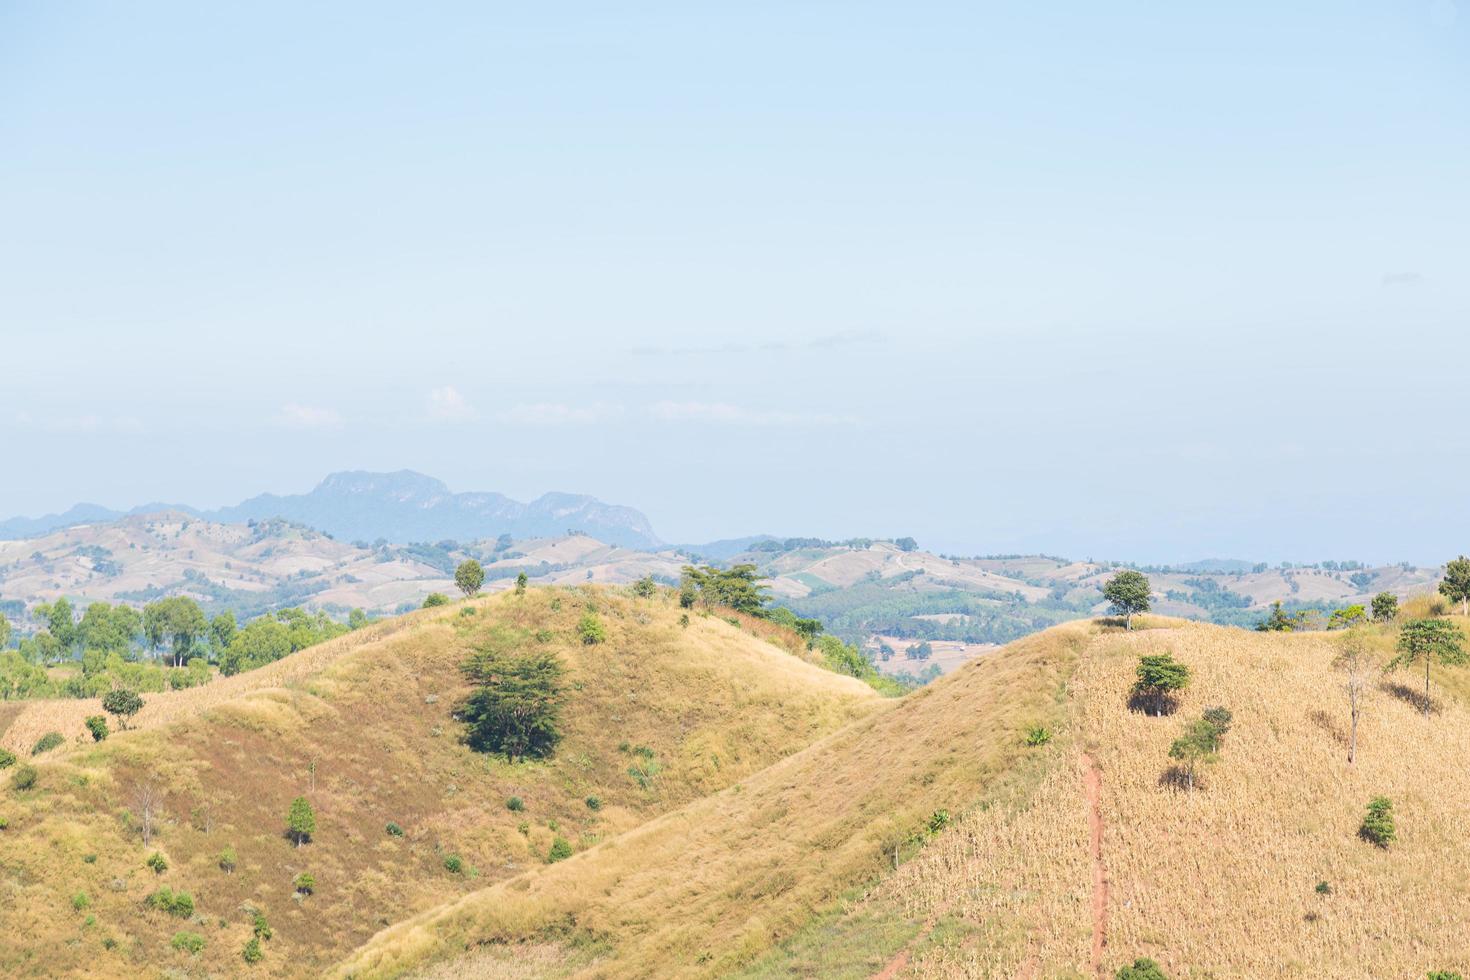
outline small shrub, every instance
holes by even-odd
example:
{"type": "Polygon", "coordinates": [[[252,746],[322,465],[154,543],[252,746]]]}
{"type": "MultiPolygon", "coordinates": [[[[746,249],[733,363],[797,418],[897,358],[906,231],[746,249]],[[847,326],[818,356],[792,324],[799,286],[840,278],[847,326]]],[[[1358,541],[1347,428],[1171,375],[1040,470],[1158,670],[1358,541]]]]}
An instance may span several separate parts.
{"type": "Polygon", "coordinates": [[[226,847],[221,852],[218,859],[218,865],[221,870],[227,873],[233,873],[236,869],[238,862],[236,853],[232,847],[226,847]]]}
{"type": "Polygon", "coordinates": [[[293,879],[293,886],[297,894],[306,895],[310,895],[314,894],[315,882],[314,876],[306,872],[302,872],[293,879]]]}
{"type": "Polygon", "coordinates": [[[518,824],[517,829],[523,836],[529,836],[530,825],[527,821],[523,821],[518,824]]]}
{"type": "Polygon", "coordinates": [[[9,822],[8,818],[0,817],[0,831],[7,830],[9,826],[9,822]]]}
{"type": "Polygon", "coordinates": [[[160,852],[154,851],[144,863],[157,874],[161,874],[165,872],[169,866],[165,857],[160,852]]]}
{"type": "Polygon", "coordinates": [[[95,864],[98,858],[97,853],[89,853],[83,856],[84,863],[89,864],[95,864]]]}
{"type": "Polygon", "coordinates": [[[36,785],[38,778],[38,771],[30,765],[22,765],[16,768],[12,778],[12,787],[18,791],[24,791],[32,789],[36,785]]]}
{"type": "Polygon", "coordinates": [[[8,749],[0,748],[0,769],[5,769],[11,767],[16,763],[17,759],[13,752],[9,751],[8,749]]]}
{"type": "Polygon", "coordinates": [[[512,796],[506,800],[506,808],[512,812],[520,812],[524,810],[524,801],[519,796],[512,796]]]}
{"type": "Polygon", "coordinates": [[[149,907],[182,918],[192,918],[195,909],[193,897],[187,892],[176,892],[165,886],[148,896],[146,903],[149,907]]]}
{"type": "Polygon", "coordinates": [[[65,743],[65,737],[59,732],[53,731],[45,734],[34,744],[31,755],[36,756],[49,751],[65,743]]]}
{"type": "Polygon", "coordinates": [[[110,734],[105,715],[92,715],[85,718],[85,725],[93,737],[94,741],[99,742],[105,740],[110,734]]]}
{"type": "Polygon", "coordinates": [[[401,826],[395,822],[390,821],[386,824],[385,829],[386,833],[392,837],[401,838],[405,836],[405,832],[401,826]]]}
{"type": "Polygon", "coordinates": [[[678,625],[683,628],[687,628],[690,624],[688,613],[682,613],[678,621],[678,625]]]}
{"type": "Polygon", "coordinates": [[[589,810],[596,811],[600,810],[602,806],[602,802],[599,797],[595,795],[590,795],[585,800],[585,804],[589,810]]]}
{"type": "Polygon", "coordinates": [[[273,935],[273,931],[268,922],[263,912],[256,910],[253,914],[253,918],[252,927],[253,935],[256,939],[268,941],[272,939],[273,935]]]}
{"type": "Polygon", "coordinates": [[[1038,747],[1047,744],[1053,737],[1052,732],[1047,728],[1039,725],[1030,728],[1027,733],[1026,742],[1027,746],[1038,747]]]}
{"type": "Polygon", "coordinates": [[[931,834],[937,834],[941,832],[951,824],[951,815],[947,809],[941,809],[935,811],[928,820],[927,825],[928,832],[931,834]]]}
{"type": "Polygon", "coordinates": [[[206,944],[204,937],[197,933],[182,931],[173,935],[170,944],[175,951],[184,951],[194,955],[202,951],[206,944]]]}
{"type": "Polygon", "coordinates": [[[90,905],[90,900],[85,892],[79,892],[72,897],[71,903],[73,910],[79,912],[87,909],[90,905]]]}
{"type": "Polygon", "coordinates": [[[258,938],[251,938],[243,947],[242,954],[244,961],[249,964],[254,964],[260,962],[263,958],[263,952],[258,938]]]}
{"type": "Polygon", "coordinates": [[[657,587],[652,575],[648,575],[634,582],[632,590],[635,595],[641,598],[648,598],[653,596],[657,592],[657,587]]]}
{"type": "Polygon", "coordinates": [[[422,604],[422,608],[432,608],[447,605],[450,601],[447,595],[441,593],[433,592],[426,596],[422,604]]]}
{"type": "Polygon", "coordinates": [[[1115,974],[1116,980],[1169,980],[1156,962],[1148,958],[1136,958],[1132,965],[1121,968],[1115,974]]]}
{"type": "Polygon", "coordinates": [[[1392,803],[1387,797],[1377,796],[1369,803],[1366,814],[1360,828],[1359,834],[1365,840],[1381,848],[1387,848],[1396,838],[1396,830],[1392,813],[1392,803]]]}
{"type": "Polygon", "coordinates": [[[459,614],[462,618],[476,615],[476,608],[469,606],[464,606],[459,610],[459,614]]]}
{"type": "Polygon", "coordinates": [[[1427,975],[1427,980],[1464,980],[1462,974],[1454,971],[1430,971],[1427,975]]]}
{"type": "Polygon", "coordinates": [[[463,862],[461,857],[456,854],[448,854],[443,860],[443,865],[445,869],[452,874],[460,874],[463,870],[463,862]]]}
{"type": "Polygon", "coordinates": [[[578,634],[583,644],[588,645],[594,645],[604,642],[606,638],[605,630],[598,616],[591,611],[582,616],[577,627],[578,634]]]}
{"type": "Polygon", "coordinates": [[[554,819],[547,820],[547,824],[548,829],[554,832],[559,830],[559,826],[558,822],[554,819]]]}
{"type": "Polygon", "coordinates": [[[103,948],[109,951],[115,950],[119,942],[113,937],[109,936],[102,939],[102,944],[103,948]]]}
{"type": "Polygon", "coordinates": [[[1315,888],[1316,894],[1325,896],[1332,894],[1332,887],[1327,881],[1323,880],[1318,882],[1315,888]]]}
{"type": "Polygon", "coordinates": [[[571,844],[566,840],[558,836],[554,840],[549,850],[546,860],[548,864],[554,863],[563,860],[572,856],[573,852],[571,844]]]}

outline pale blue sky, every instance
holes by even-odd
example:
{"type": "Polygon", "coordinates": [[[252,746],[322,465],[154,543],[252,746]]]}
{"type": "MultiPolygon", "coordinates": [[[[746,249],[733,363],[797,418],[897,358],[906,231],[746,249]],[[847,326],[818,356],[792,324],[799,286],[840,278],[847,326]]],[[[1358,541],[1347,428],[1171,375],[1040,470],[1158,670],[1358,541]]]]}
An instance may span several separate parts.
{"type": "Polygon", "coordinates": [[[1470,438],[1463,433],[1470,270],[1470,5],[1440,2],[1180,3],[787,3],[732,4],[0,4],[0,445],[0,516],[56,510],[82,499],[118,506],[159,498],[214,506],[262,491],[302,492],[333,468],[418,468],[463,489],[583,491],[643,509],[667,540],[760,532],[827,536],[913,534],[929,547],[967,552],[1027,550],[1164,561],[1206,556],[1434,561],[1470,548],[1470,438]]]}

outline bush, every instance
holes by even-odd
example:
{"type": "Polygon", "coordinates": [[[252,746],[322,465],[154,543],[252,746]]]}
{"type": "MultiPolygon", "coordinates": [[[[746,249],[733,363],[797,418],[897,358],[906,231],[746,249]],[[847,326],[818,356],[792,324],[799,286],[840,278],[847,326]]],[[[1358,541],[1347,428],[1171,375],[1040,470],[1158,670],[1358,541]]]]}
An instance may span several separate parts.
{"type": "Polygon", "coordinates": [[[226,847],[220,854],[218,860],[218,865],[221,870],[227,873],[233,873],[236,869],[238,861],[236,853],[232,847],[226,847]]]}
{"type": "Polygon", "coordinates": [[[85,718],[85,725],[93,737],[94,741],[99,742],[104,740],[109,736],[110,732],[107,723],[106,717],[102,715],[92,715],[85,718]]]}
{"type": "Polygon", "coordinates": [[[273,938],[273,932],[263,912],[256,910],[253,914],[253,920],[252,925],[253,935],[256,939],[268,941],[273,938]]]}
{"type": "Polygon", "coordinates": [[[547,856],[546,860],[548,864],[554,863],[563,860],[572,856],[573,852],[572,847],[568,841],[558,836],[554,839],[547,856]]]}
{"type": "Polygon", "coordinates": [[[927,825],[927,829],[930,834],[937,834],[941,832],[949,826],[951,822],[951,815],[947,809],[941,809],[935,811],[928,820],[927,825]]]}
{"type": "Polygon", "coordinates": [[[32,756],[36,756],[51,750],[65,743],[65,737],[59,732],[53,731],[45,734],[34,744],[32,751],[32,756]]]}
{"type": "Polygon", "coordinates": [[[159,852],[155,851],[150,855],[146,861],[146,866],[150,868],[157,874],[161,874],[165,872],[169,866],[165,857],[159,852]]]}
{"type": "Polygon", "coordinates": [[[1396,830],[1392,813],[1392,803],[1387,797],[1377,796],[1369,803],[1366,814],[1360,828],[1359,834],[1365,840],[1381,848],[1385,848],[1396,839],[1396,830]]]}
{"type": "Polygon", "coordinates": [[[634,582],[632,590],[635,595],[641,598],[648,598],[653,596],[657,592],[657,587],[652,575],[648,575],[634,582]]]}
{"type": "Polygon", "coordinates": [[[1332,892],[1331,884],[1324,880],[1318,882],[1315,888],[1316,893],[1320,895],[1330,895],[1332,892]]]}
{"type": "Polygon", "coordinates": [[[1051,731],[1047,728],[1043,726],[1034,726],[1027,731],[1026,742],[1027,746],[1038,747],[1047,744],[1053,736],[1051,731]]]}
{"type": "Polygon", "coordinates": [[[1465,980],[1460,973],[1453,971],[1430,971],[1427,975],[1427,980],[1465,980]]]}
{"type": "Polygon", "coordinates": [[[1148,958],[1136,958],[1132,965],[1121,968],[1115,974],[1116,980],[1169,980],[1156,962],[1148,958]]]}
{"type": "Polygon", "coordinates": [[[601,809],[602,803],[599,797],[595,795],[590,795],[585,800],[585,804],[589,810],[597,811],[601,809]]]}
{"type": "Polygon", "coordinates": [[[204,937],[197,933],[180,931],[172,937],[170,944],[174,950],[187,952],[191,954],[197,954],[202,951],[206,944],[204,937]]]}
{"type": "Polygon", "coordinates": [[[293,879],[293,887],[298,894],[305,895],[310,895],[314,894],[315,881],[314,876],[306,872],[302,872],[293,879]]]}
{"type": "Polygon", "coordinates": [[[461,857],[456,854],[448,854],[443,860],[443,865],[445,869],[452,874],[460,874],[463,870],[463,862],[461,857]]]}
{"type": "Polygon", "coordinates": [[[404,837],[405,833],[402,827],[395,822],[390,821],[386,824],[385,829],[386,833],[390,836],[398,838],[404,837]]]}
{"type": "Polygon", "coordinates": [[[512,812],[521,812],[524,808],[524,802],[519,796],[513,796],[506,800],[506,808],[512,812]]]}
{"type": "Polygon", "coordinates": [[[79,912],[85,910],[90,906],[90,902],[89,898],[85,892],[79,892],[73,896],[71,903],[73,910],[79,912]]]}
{"type": "Polygon", "coordinates": [[[15,765],[17,759],[13,752],[0,747],[0,769],[5,769],[15,765]]]}
{"type": "Polygon", "coordinates": [[[263,952],[258,938],[252,938],[243,947],[242,954],[244,961],[251,965],[260,962],[263,958],[263,952]]]}
{"type": "Polygon", "coordinates": [[[591,611],[582,616],[577,627],[578,634],[583,644],[588,645],[594,645],[604,642],[606,638],[605,630],[598,616],[591,611]]]}
{"type": "Polygon", "coordinates": [[[31,765],[20,765],[15,771],[12,777],[12,787],[19,792],[31,789],[36,785],[38,778],[38,771],[31,765]]]}
{"type": "Polygon", "coordinates": [[[180,918],[192,918],[195,909],[193,897],[187,892],[174,892],[169,886],[164,886],[146,898],[146,904],[151,908],[162,911],[180,918]]]}
{"type": "Polygon", "coordinates": [[[95,864],[97,860],[98,856],[96,853],[88,853],[83,856],[84,863],[91,864],[95,864]]]}
{"type": "Polygon", "coordinates": [[[422,604],[422,608],[432,608],[447,605],[450,601],[447,595],[441,593],[433,592],[426,596],[422,604]]]}

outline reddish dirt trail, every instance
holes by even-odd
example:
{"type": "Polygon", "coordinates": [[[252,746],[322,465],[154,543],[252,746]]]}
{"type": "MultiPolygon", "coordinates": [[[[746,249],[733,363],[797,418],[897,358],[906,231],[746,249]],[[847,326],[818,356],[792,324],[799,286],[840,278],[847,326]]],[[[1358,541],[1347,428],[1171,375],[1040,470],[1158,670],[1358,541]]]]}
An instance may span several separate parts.
{"type": "Polygon", "coordinates": [[[919,931],[879,972],[873,975],[872,980],[894,980],[908,964],[910,956],[910,950],[925,939],[933,929],[937,921],[937,916],[932,916],[924,922],[919,931]]]}
{"type": "Polygon", "coordinates": [[[1088,803],[1093,872],[1091,904],[1092,920],[1092,942],[1091,967],[1094,975],[1102,975],[1107,923],[1108,887],[1102,857],[1103,822],[1100,807],[1102,784],[1101,771],[1092,757],[1084,753],[1082,757],[1084,768],[1084,787],[1088,803]]]}

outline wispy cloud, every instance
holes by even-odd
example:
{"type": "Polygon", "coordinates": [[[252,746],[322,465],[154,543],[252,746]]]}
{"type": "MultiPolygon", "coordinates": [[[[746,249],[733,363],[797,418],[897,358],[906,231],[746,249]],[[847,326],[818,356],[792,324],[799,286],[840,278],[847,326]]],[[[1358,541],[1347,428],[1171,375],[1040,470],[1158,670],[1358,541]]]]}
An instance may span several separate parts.
{"type": "Polygon", "coordinates": [[[287,428],[302,430],[333,430],[342,427],[342,418],[338,412],[329,408],[299,404],[292,402],[283,406],[274,418],[275,424],[287,428]]]}
{"type": "Polygon", "coordinates": [[[772,410],[754,409],[727,403],[661,401],[649,406],[648,413],[657,420],[668,422],[689,422],[727,425],[789,427],[842,425],[856,423],[856,419],[850,416],[822,413],[802,413],[772,410]]]}
{"type": "Polygon", "coordinates": [[[91,433],[136,434],[144,431],[143,422],[131,416],[102,416],[94,414],[85,414],[73,416],[61,416],[43,415],[38,417],[29,411],[21,411],[14,416],[14,425],[19,428],[39,430],[48,432],[86,434],[91,433]]]}
{"type": "Polygon", "coordinates": [[[1382,285],[1387,287],[1398,286],[1410,286],[1417,285],[1423,282],[1424,278],[1420,273],[1412,271],[1400,271],[1402,272],[1387,273],[1382,276],[1382,285]]]}
{"type": "Polygon", "coordinates": [[[433,420],[446,422],[467,421],[475,418],[477,413],[464,397],[455,387],[446,385],[432,389],[427,395],[427,415],[433,420]]]}
{"type": "Polygon", "coordinates": [[[579,406],[562,403],[543,403],[520,404],[497,414],[497,420],[508,424],[541,426],[580,425],[594,424],[614,419],[624,414],[621,406],[601,403],[579,406]]]}

